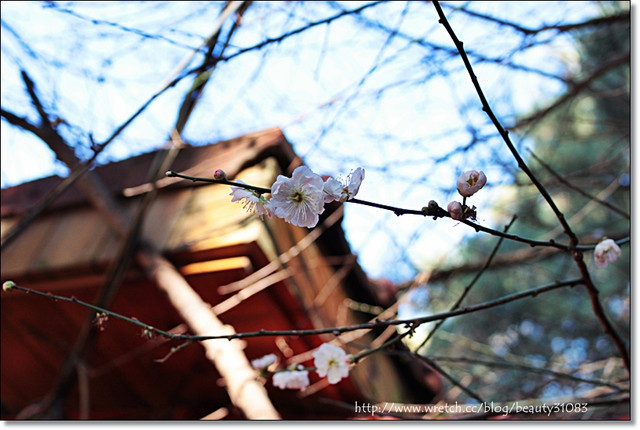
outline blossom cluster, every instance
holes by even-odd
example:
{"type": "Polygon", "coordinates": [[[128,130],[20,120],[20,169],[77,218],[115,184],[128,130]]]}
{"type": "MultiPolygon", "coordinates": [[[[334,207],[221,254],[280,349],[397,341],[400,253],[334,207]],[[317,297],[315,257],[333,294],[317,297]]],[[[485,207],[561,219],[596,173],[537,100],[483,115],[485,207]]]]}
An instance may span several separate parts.
{"type": "Polygon", "coordinates": [[[475,218],[475,207],[469,208],[466,204],[466,198],[473,195],[482,188],[483,188],[487,181],[486,175],[481,171],[470,170],[462,173],[458,179],[457,184],[458,193],[463,197],[463,202],[451,201],[447,207],[447,210],[452,219],[457,220],[463,220],[469,218],[475,218]]]}
{"type": "MultiPolygon", "coordinates": [[[[326,181],[305,166],[300,166],[294,170],[291,179],[279,174],[271,189],[270,199],[255,191],[243,187],[233,186],[231,191],[232,201],[243,203],[245,209],[255,213],[259,216],[278,217],[296,226],[312,228],[317,225],[320,216],[324,211],[324,204],[335,201],[344,202],[352,199],[357,193],[364,176],[364,169],[358,168],[343,182],[330,177],[326,181]]],[[[242,181],[237,181],[243,185],[242,181]]]]}
{"type": "MultiPolygon", "coordinates": [[[[320,377],[327,377],[329,384],[336,384],[342,379],[348,377],[351,358],[345,353],[343,349],[334,345],[325,343],[320,346],[313,354],[315,370],[320,377]]],[[[292,389],[305,390],[309,385],[309,371],[301,366],[294,364],[285,370],[274,372],[272,379],[273,385],[281,389],[292,389]]],[[[252,361],[252,366],[264,374],[267,368],[277,360],[274,354],[268,354],[268,355],[252,361]]]]}

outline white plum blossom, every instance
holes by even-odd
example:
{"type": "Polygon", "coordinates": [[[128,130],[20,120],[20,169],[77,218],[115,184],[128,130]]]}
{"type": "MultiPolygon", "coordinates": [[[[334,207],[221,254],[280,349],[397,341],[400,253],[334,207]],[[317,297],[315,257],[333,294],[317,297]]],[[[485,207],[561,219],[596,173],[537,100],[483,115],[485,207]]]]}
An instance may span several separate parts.
{"type": "Polygon", "coordinates": [[[252,360],[251,363],[252,367],[259,370],[261,369],[265,369],[272,364],[275,363],[277,358],[275,354],[268,354],[260,358],[252,360]]]}
{"type": "Polygon", "coordinates": [[[325,203],[329,203],[338,200],[338,201],[342,198],[342,194],[344,189],[344,185],[339,181],[333,178],[334,177],[330,177],[323,183],[323,194],[325,203]]]}
{"type": "Polygon", "coordinates": [[[313,172],[306,166],[300,166],[294,170],[291,178],[280,175],[277,178],[271,189],[271,207],[275,215],[294,225],[302,227],[313,227],[319,222],[319,215],[323,213],[324,207],[323,187],[324,183],[321,177],[313,172]]]}
{"type": "Polygon", "coordinates": [[[281,389],[296,389],[303,390],[309,386],[309,382],[308,371],[304,370],[288,370],[286,371],[278,372],[274,374],[272,379],[273,385],[281,389]]]}
{"type": "Polygon", "coordinates": [[[348,377],[349,369],[349,359],[343,349],[331,344],[323,343],[313,354],[315,367],[318,374],[321,377],[327,376],[327,379],[330,384],[336,384],[343,378],[348,377]]]}
{"type": "Polygon", "coordinates": [[[609,264],[607,263],[613,262],[621,255],[621,251],[618,245],[611,239],[602,239],[596,246],[594,252],[594,258],[595,262],[598,267],[604,268],[609,264]]]}
{"type": "Polygon", "coordinates": [[[482,171],[469,170],[462,173],[459,178],[457,182],[457,188],[460,195],[464,197],[470,197],[483,187],[486,183],[487,179],[485,175],[482,171]]]}
{"type": "Polygon", "coordinates": [[[358,167],[355,171],[352,172],[344,183],[337,180],[331,177],[326,180],[323,187],[324,197],[324,202],[329,203],[335,201],[345,202],[345,201],[350,200],[356,195],[363,180],[365,172],[363,168],[358,167]]]}
{"type": "MultiPolygon", "coordinates": [[[[231,189],[232,202],[242,202],[243,206],[247,211],[252,212],[262,218],[265,214],[269,217],[273,217],[273,212],[270,201],[263,196],[254,191],[243,188],[242,187],[232,186],[231,189]]],[[[238,183],[245,184],[242,180],[237,180],[238,183]]]]}
{"type": "Polygon", "coordinates": [[[457,220],[463,220],[464,218],[464,212],[462,206],[459,202],[455,201],[453,201],[448,204],[447,210],[449,213],[452,219],[457,220]]]}

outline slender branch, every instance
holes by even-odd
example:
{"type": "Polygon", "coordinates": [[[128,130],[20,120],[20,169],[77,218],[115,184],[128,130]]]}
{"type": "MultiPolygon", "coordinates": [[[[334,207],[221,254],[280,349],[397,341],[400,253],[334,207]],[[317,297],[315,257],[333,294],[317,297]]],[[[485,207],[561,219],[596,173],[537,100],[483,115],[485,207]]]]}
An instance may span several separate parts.
{"type": "MultiPolygon", "coordinates": [[[[480,277],[490,266],[504,238],[500,237],[482,268],[479,270],[471,281],[465,288],[460,296],[449,310],[454,310],[458,308],[464,299],[480,277]]],[[[415,350],[416,354],[422,348],[435,333],[445,321],[444,319],[439,321],[421,343],[415,350]]],[[[510,222],[505,226],[504,231],[507,232],[508,230],[515,221],[517,217],[515,215],[510,222]]]]}
{"type": "MultiPolygon", "coordinates": [[[[13,241],[30,223],[71,186],[76,180],[93,167],[97,158],[108,145],[138,116],[158,97],[165,91],[179,82],[186,74],[175,79],[158,91],[139,108],[136,112],[114,131],[110,137],[102,143],[98,144],[92,144],[93,154],[90,158],[76,165],[68,176],[52,190],[25,215],[16,226],[12,228],[2,240],[0,247],[3,248],[13,241]]],[[[24,118],[18,116],[4,109],[0,109],[0,115],[13,125],[20,127],[31,132],[40,138],[46,141],[45,137],[41,130],[36,126],[32,124],[24,118]]]]}
{"type": "Polygon", "coordinates": [[[595,79],[613,69],[630,61],[630,53],[628,52],[616,57],[609,62],[604,64],[587,77],[574,85],[573,85],[571,89],[548,106],[545,108],[538,111],[527,117],[521,119],[511,128],[514,129],[521,128],[534,122],[540,120],[554,110],[569,100],[576,97],[580,91],[587,88],[595,79]]]}
{"type": "Polygon", "coordinates": [[[529,297],[535,297],[540,294],[561,288],[570,287],[582,284],[582,278],[577,278],[553,283],[504,296],[493,300],[461,308],[451,311],[410,319],[376,319],[370,322],[337,327],[299,330],[261,330],[250,332],[215,335],[191,335],[171,333],[154,327],[139,320],[127,317],[100,307],[90,304],[73,297],[66,297],[39,291],[20,286],[8,280],[2,287],[6,291],[17,290],[55,300],[73,303],[86,307],[100,313],[120,319],[140,327],[149,332],[171,339],[200,341],[218,339],[225,339],[229,340],[258,337],[290,335],[295,336],[302,336],[322,334],[331,334],[338,335],[342,333],[365,329],[393,326],[403,326],[416,327],[425,323],[476,312],[492,308],[529,297]]]}
{"type": "Polygon", "coordinates": [[[432,360],[424,356],[419,355],[414,353],[413,356],[428,364],[431,367],[447,379],[454,385],[459,388],[464,392],[471,397],[477,400],[481,403],[485,403],[482,397],[481,397],[472,390],[467,387],[468,386],[463,385],[450,375],[436,363],[432,360]]]}
{"type": "Polygon", "coordinates": [[[628,219],[631,218],[629,214],[621,209],[588,193],[581,188],[572,184],[568,181],[562,176],[554,170],[534,153],[533,151],[529,151],[535,160],[539,163],[562,184],[584,196],[602,205],[624,217],[628,219]]]}
{"type": "Polygon", "coordinates": [[[577,245],[578,240],[550,195],[546,189],[538,180],[519,153],[512,142],[507,131],[502,125],[495,115],[486,98],[463,47],[463,43],[457,37],[440,6],[438,1],[432,1],[440,18],[439,22],[443,25],[457,48],[481,102],[483,111],[487,114],[506,144],[508,148],[516,160],[518,165],[529,178],[549,205],[560,222],[571,241],[572,246],[577,245]]]}
{"type": "Polygon", "coordinates": [[[259,194],[271,193],[271,189],[252,185],[239,182],[230,181],[225,179],[219,180],[213,178],[195,177],[178,173],[171,170],[166,172],[166,177],[176,177],[189,180],[193,182],[203,182],[226,185],[239,187],[242,188],[257,192],[259,194]]]}
{"type": "Polygon", "coordinates": [[[622,388],[617,384],[604,381],[579,377],[569,374],[555,371],[548,369],[507,362],[490,361],[465,357],[446,357],[430,356],[431,360],[458,363],[479,364],[488,367],[496,367],[514,369],[522,371],[544,375],[548,375],[557,378],[567,379],[576,382],[585,383],[598,386],[606,386],[622,392],[628,392],[630,389],[622,388]]]}
{"type": "Polygon", "coordinates": [[[533,35],[548,31],[564,32],[590,26],[595,26],[623,20],[629,20],[630,16],[628,12],[609,16],[598,17],[584,21],[565,24],[545,25],[535,28],[525,27],[517,23],[499,18],[495,16],[485,14],[474,11],[463,6],[461,7],[452,7],[452,9],[460,11],[468,15],[475,17],[501,25],[510,27],[526,35],[533,35]]]}
{"type": "Polygon", "coordinates": [[[38,127],[30,122],[25,118],[17,115],[11,112],[4,109],[5,108],[0,108],[0,116],[7,120],[11,124],[21,128],[34,134],[39,136],[40,131],[38,127]]]}
{"type": "Polygon", "coordinates": [[[362,359],[378,351],[385,349],[390,346],[400,341],[405,337],[412,334],[414,330],[410,328],[410,329],[403,333],[397,336],[393,336],[388,340],[384,342],[378,346],[373,348],[369,348],[353,356],[352,362],[356,363],[362,359]]]}
{"type": "Polygon", "coordinates": [[[600,322],[605,332],[612,340],[628,372],[630,372],[630,358],[625,343],[607,316],[603,307],[599,299],[599,291],[591,279],[589,272],[582,255],[581,251],[574,251],[574,259],[582,276],[583,283],[588,293],[594,314],[600,322]]]}
{"type": "Polygon", "coordinates": [[[248,47],[240,49],[236,52],[225,57],[220,58],[220,61],[227,61],[247,52],[261,49],[266,46],[274,43],[278,43],[289,37],[303,32],[317,26],[330,23],[335,20],[348,15],[357,14],[368,8],[384,3],[384,1],[374,1],[376,2],[369,3],[352,10],[345,10],[337,14],[318,21],[311,22],[302,27],[273,38],[268,38],[258,44],[248,47]]]}
{"type": "MultiPolygon", "coordinates": [[[[398,29],[389,27],[380,22],[373,20],[359,14],[356,19],[361,21],[370,27],[375,28],[387,33],[393,32],[398,37],[412,44],[415,44],[421,47],[438,52],[444,52],[450,55],[457,54],[456,50],[449,47],[434,43],[424,39],[420,39],[402,32],[398,29]]],[[[565,83],[568,83],[565,77],[552,74],[543,70],[506,60],[502,55],[495,58],[487,56],[482,53],[474,51],[468,51],[467,54],[479,62],[486,63],[493,63],[516,70],[532,73],[565,83]]]]}
{"type": "MultiPolygon", "coordinates": [[[[555,240],[543,241],[530,239],[507,233],[502,231],[489,228],[465,219],[466,220],[457,221],[472,228],[477,232],[482,232],[506,239],[523,243],[533,246],[538,246],[553,247],[565,251],[579,250],[583,251],[592,250],[597,244],[572,246],[565,244],[556,242],[555,240]]],[[[406,215],[431,216],[435,219],[445,217],[450,218],[449,213],[440,207],[434,202],[429,206],[423,207],[421,210],[402,208],[353,198],[347,202],[376,208],[393,212],[396,216],[406,215]]],[[[260,194],[271,193],[270,189],[243,183],[226,180],[219,180],[212,178],[196,177],[178,173],[170,170],[166,172],[166,176],[180,178],[196,182],[202,182],[234,186],[254,191],[260,194]]],[[[631,240],[627,237],[615,242],[622,244],[631,240]]]]}
{"type": "Polygon", "coordinates": [[[86,163],[75,168],[72,172],[50,191],[37,202],[34,206],[30,208],[28,213],[20,219],[16,225],[12,227],[2,239],[0,243],[0,249],[4,249],[26,229],[37,217],[41,213],[74,183],[76,179],[89,169],[92,163],[86,163]]]}
{"type": "Polygon", "coordinates": [[[434,218],[441,217],[449,217],[449,213],[439,208],[437,208],[441,211],[429,211],[427,214],[427,211],[401,208],[373,202],[366,201],[354,198],[346,201],[348,202],[376,208],[385,210],[393,212],[396,216],[407,215],[434,216],[434,218]]]}
{"type": "Polygon", "coordinates": [[[129,27],[120,23],[81,14],[71,9],[66,8],[55,2],[46,2],[41,7],[54,10],[57,12],[67,14],[80,20],[88,22],[94,25],[101,25],[111,27],[123,32],[128,32],[146,39],[152,39],[166,42],[172,45],[183,48],[196,51],[200,51],[202,47],[193,47],[176,40],[171,39],[160,34],[152,34],[138,28],[133,27],[129,27]]]}
{"type": "MultiPolygon", "coordinates": [[[[457,48],[482,104],[482,109],[489,117],[501,136],[522,170],[536,187],[556,216],[564,231],[570,240],[570,245],[573,250],[572,255],[582,276],[582,281],[588,291],[594,313],[607,333],[613,341],[628,371],[630,371],[630,359],[624,343],[608,318],[598,298],[599,293],[590,276],[581,251],[576,248],[578,244],[578,238],[572,230],[564,216],[557,206],[546,188],[539,181],[527,165],[511,141],[507,132],[496,117],[487,100],[482,90],[461,42],[456,35],[437,1],[432,1],[440,18],[439,22],[443,25],[457,48]]],[[[628,60],[629,53],[618,58],[601,68],[601,73],[628,60]]]]}

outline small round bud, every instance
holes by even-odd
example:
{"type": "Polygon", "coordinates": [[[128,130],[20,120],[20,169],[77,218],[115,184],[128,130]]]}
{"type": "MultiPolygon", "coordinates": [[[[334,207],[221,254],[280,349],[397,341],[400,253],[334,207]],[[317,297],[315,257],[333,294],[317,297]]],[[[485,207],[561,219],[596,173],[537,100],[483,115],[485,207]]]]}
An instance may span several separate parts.
{"type": "Polygon", "coordinates": [[[439,206],[435,200],[431,200],[428,202],[428,206],[422,207],[421,211],[422,211],[423,215],[436,215],[438,212],[439,206]]]}
{"type": "Polygon", "coordinates": [[[217,169],[214,173],[214,179],[219,180],[227,180],[227,177],[225,172],[221,169],[217,169]]]}
{"type": "Polygon", "coordinates": [[[447,209],[452,219],[457,220],[463,220],[464,218],[464,213],[462,205],[459,202],[453,201],[448,205],[447,209]]]}
{"type": "Polygon", "coordinates": [[[3,290],[6,292],[10,292],[16,285],[13,281],[7,281],[3,283],[3,290]]]}

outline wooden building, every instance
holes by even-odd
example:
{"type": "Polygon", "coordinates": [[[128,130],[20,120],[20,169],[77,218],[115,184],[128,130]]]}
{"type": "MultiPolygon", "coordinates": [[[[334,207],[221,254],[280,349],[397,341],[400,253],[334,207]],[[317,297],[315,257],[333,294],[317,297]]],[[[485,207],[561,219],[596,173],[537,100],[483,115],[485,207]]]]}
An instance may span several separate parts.
{"type": "MultiPolygon", "coordinates": [[[[394,298],[368,279],[352,255],[340,224],[343,206],[335,203],[327,207],[316,229],[297,228],[278,219],[259,219],[231,201],[229,186],[166,178],[157,181],[158,192],[145,215],[139,236],[162,252],[221,320],[239,332],[332,327],[366,321],[376,316],[356,309],[358,304],[370,305],[364,309],[391,306],[394,298]]],[[[1,293],[1,395],[2,419],[29,418],[77,419],[242,419],[246,416],[229,400],[224,381],[200,344],[191,344],[169,355],[172,348],[183,344],[160,337],[146,338],[139,327],[112,317],[90,330],[91,345],[83,349],[72,376],[73,382],[47,411],[38,411],[39,403],[59,382],[59,375],[78,338],[95,313],[76,304],[60,302],[19,292],[1,293]]],[[[103,217],[73,185],[9,243],[3,241],[36,203],[63,180],[58,177],[49,177],[2,190],[1,221],[2,235],[1,278],[29,288],[94,303],[123,247],[103,217]]],[[[346,379],[333,386],[311,372],[311,386],[303,392],[279,389],[264,381],[269,398],[283,419],[326,419],[371,418],[371,414],[358,413],[354,403],[401,402],[429,403],[439,383],[430,370],[397,354],[376,353],[358,364],[346,379]]],[[[280,130],[276,128],[205,146],[181,148],[170,169],[195,176],[211,177],[216,169],[223,169],[230,178],[269,188],[278,174],[288,175],[301,163],[280,130]]],[[[191,331],[164,293],[132,262],[107,308],[162,329],[184,334],[191,331]]],[[[249,360],[271,353],[277,354],[281,367],[293,363],[312,364],[310,352],[322,343],[339,340],[350,354],[393,335],[393,329],[374,333],[355,332],[342,335],[268,336],[245,339],[244,353],[249,360]]],[[[146,178],[157,154],[150,153],[95,168],[94,173],[105,183],[110,194],[131,214],[152,187],[146,178]]]]}

